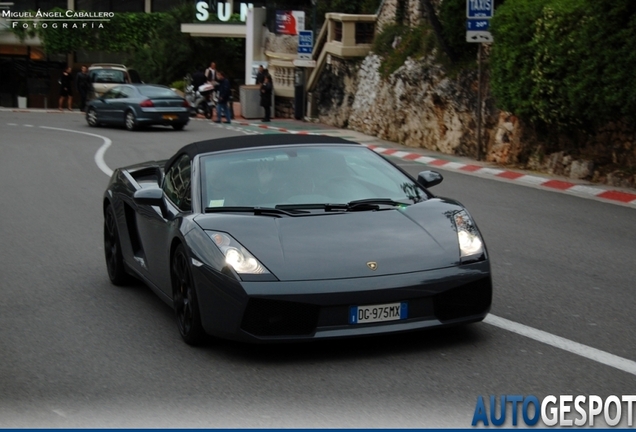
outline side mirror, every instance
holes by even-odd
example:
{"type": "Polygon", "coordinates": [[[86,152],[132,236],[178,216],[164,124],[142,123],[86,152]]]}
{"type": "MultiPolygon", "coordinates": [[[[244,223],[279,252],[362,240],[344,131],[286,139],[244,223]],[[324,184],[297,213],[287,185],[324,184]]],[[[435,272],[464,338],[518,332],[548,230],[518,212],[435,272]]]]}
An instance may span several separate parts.
{"type": "Polygon", "coordinates": [[[163,190],[158,187],[150,187],[146,188],[143,188],[136,191],[133,196],[134,202],[139,205],[157,206],[163,209],[164,203],[163,194],[163,190]]]}
{"type": "Polygon", "coordinates": [[[167,208],[163,195],[163,190],[159,187],[152,186],[152,187],[143,188],[138,190],[134,193],[133,198],[134,202],[138,205],[143,205],[154,206],[159,207],[162,217],[167,219],[169,216],[167,208]]]}
{"type": "Polygon", "coordinates": [[[429,188],[436,185],[441,183],[444,177],[439,173],[435,171],[426,170],[428,171],[423,171],[418,174],[418,183],[426,188],[429,188]]]}

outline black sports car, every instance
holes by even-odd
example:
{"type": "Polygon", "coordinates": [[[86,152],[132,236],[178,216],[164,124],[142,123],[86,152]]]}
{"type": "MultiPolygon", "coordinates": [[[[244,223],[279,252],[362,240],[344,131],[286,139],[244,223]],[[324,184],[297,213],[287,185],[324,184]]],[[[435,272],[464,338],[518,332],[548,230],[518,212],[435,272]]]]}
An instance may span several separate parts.
{"type": "Polygon", "coordinates": [[[202,141],[182,147],[169,161],[151,162],[115,170],[104,196],[104,242],[108,275],[115,286],[126,283],[130,274],[142,280],[175,310],[180,334],[188,344],[198,344],[206,334],[253,342],[315,339],[388,333],[481,321],[489,312],[492,294],[490,263],[480,232],[466,209],[454,200],[436,197],[426,189],[442,181],[441,174],[424,170],[416,180],[383,157],[364,146],[342,139],[322,136],[260,135],[202,141]]]}
{"type": "Polygon", "coordinates": [[[88,102],[86,109],[86,120],[89,126],[94,127],[102,125],[118,125],[132,131],[144,126],[157,125],[171,126],[176,130],[182,130],[189,121],[191,108],[188,102],[168,87],[148,84],[124,84],[112,88],[102,95],[88,102]]]}

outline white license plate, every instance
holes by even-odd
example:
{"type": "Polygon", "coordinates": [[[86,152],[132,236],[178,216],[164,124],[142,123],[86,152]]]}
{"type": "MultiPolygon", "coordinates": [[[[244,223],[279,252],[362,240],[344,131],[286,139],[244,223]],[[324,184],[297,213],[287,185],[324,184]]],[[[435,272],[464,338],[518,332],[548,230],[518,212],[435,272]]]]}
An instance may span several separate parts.
{"type": "Polygon", "coordinates": [[[355,324],[370,323],[379,322],[401,320],[407,319],[408,315],[408,306],[406,302],[364,306],[354,306],[350,307],[349,318],[349,324],[355,324]]]}

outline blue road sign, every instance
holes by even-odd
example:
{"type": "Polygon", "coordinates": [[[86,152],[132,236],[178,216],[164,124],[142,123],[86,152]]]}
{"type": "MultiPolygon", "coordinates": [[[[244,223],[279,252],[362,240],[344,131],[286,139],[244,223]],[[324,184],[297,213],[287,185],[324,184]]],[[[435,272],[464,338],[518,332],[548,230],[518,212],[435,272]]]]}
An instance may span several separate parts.
{"type": "Polygon", "coordinates": [[[310,46],[299,46],[297,52],[300,53],[306,53],[311,54],[313,48],[310,46]]]}
{"type": "Polygon", "coordinates": [[[313,47],[313,31],[309,30],[300,30],[299,33],[298,46],[301,47],[301,46],[306,47],[313,47]]]}
{"type": "Polygon", "coordinates": [[[490,21],[489,19],[468,19],[466,22],[466,30],[481,31],[488,30],[490,21]]]}
{"type": "Polygon", "coordinates": [[[484,18],[488,19],[493,17],[494,9],[494,0],[467,0],[467,18],[484,18]]]}

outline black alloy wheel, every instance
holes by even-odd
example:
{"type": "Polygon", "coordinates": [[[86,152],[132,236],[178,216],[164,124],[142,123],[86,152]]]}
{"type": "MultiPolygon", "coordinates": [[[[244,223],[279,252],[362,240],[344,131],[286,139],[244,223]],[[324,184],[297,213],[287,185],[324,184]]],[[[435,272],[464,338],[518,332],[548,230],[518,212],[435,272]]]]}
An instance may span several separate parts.
{"type": "Polygon", "coordinates": [[[126,273],[123,262],[123,258],[114,210],[111,204],[106,209],[104,215],[104,247],[106,263],[109,277],[111,281],[114,285],[121,286],[126,285],[130,280],[130,276],[126,273]]]}
{"type": "Polygon", "coordinates": [[[172,259],[171,270],[171,274],[173,293],[173,300],[177,323],[181,335],[184,341],[190,345],[198,345],[203,341],[205,334],[201,322],[198,302],[194,285],[188,257],[183,245],[179,245],[176,249],[172,259]]]}

